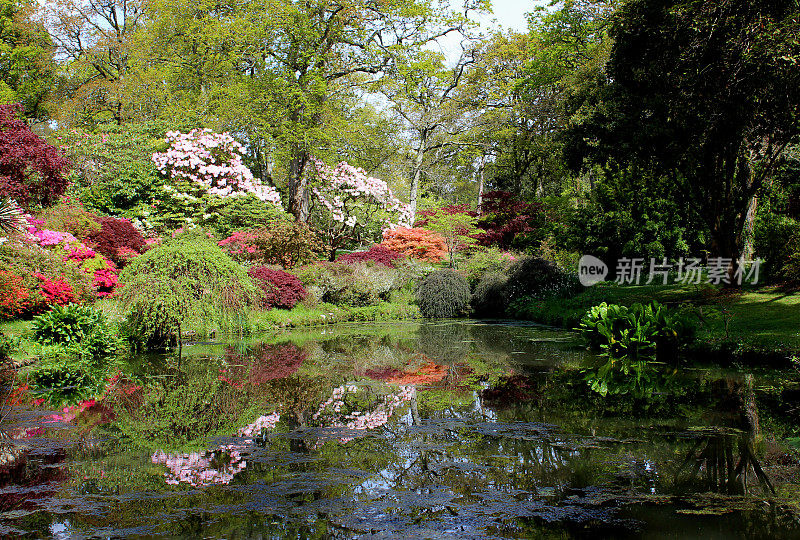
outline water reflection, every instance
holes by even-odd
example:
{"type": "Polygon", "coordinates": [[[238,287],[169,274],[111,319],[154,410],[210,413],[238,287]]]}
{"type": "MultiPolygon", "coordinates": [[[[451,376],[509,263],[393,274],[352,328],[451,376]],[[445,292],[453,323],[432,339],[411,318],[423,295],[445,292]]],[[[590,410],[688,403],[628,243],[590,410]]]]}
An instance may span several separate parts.
{"type": "Polygon", "coordinates": [[[1,527],[42,535],[54,526],[72,535],[295,536],[368,536],[377,531],[409,537],[494,537],[646,534],[674,534],[689,524],[702,534],[726,531],[732,515],[746,523],[751,535],[796,533],[796,519],[783,520],[778,528],[759,514],[765,493],[777,510],[793,517],[800,469],[795,454],[780,441],[795,428],[781,389],[794,382],[766,373],[757,376],[650,365],[627,375],[637,386],[613,390],[614,383],[629,384],[622,371],[607,379],[605,395],[593,390],[586,376],[604,362],[575,347],[565,334],[535,327],[456,323],[369,325],[297,332],[254,343],[188,348],[180,362],[166,357],[152,364],[146,376],[126,375],[125,392],[111,392],[96,404],[116,413],[101,422],[87,421],[91,407],[45,425],[49,413],[32,408],[11,422],[30,430],[26,467],[3,477],[1,527]],[[691,516],[707,516],[700,526],[691,516]]]}

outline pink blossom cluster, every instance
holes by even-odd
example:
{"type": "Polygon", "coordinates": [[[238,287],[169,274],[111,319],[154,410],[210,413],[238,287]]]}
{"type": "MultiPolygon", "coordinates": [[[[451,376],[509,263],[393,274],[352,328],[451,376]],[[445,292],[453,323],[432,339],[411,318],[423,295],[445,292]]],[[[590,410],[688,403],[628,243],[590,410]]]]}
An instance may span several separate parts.
{"type": "MultiPolygon", "coordinates": [[[[25,229],[25,241],[35,242],[44,247],[62,246],[67,255],[63,259],[84,266],[84,272],[93,272],[93,283],[98,297],[110,296],[118,285],[117,270],[113,263],[81,242],[70,233],[37,228],[44,223],[28,214],[24,216],[27,225],[25,229]],[[86,266],[85,262],[97,258],[101,259],[102,267],[98,268],[94,265],[86,266]]],[[[74,294],[70,285],[63,279],[52,280],[43,275],[37,275],[42,282],[42,291],[48,302],[61,305],[74,301],[74,294]]]]}
{"type": "Polygon", "coordinates": [[[343,427],[354,430],[360,430],[373,429],[385,425],[396,409],[405,403],[412,400],[416,391],[413,386],[400,386],[398,391],[384,396],[375,408],[370,411],[354,411],[347,414],[342,414],[342,409],[346,407],[345,399],[348,393],[354,394],[358,392],[358,387],[354,385],[338,386],[334,389],[330,398],[321,404],[317,412],[313,415],[313,419],[317,420],[326,415],[330,416],[325,423],[331,427],[343,427]]]}
{"type": "Polygon", "coordinates": [[[151,455],[151,462],[155,464],[164,464],[170,470],[164,474],[167,483],[171,485],[185,483],[200,487],[216,484],[229,484],[235,475],[246,468],[247,462],[243,459],[242,448],[236,445],[225,445],[214,451],[168,454],[160,450],[151,455]]]}
{"type": "Polygon", "coordinates": [[[251,424],[238,430],[237,435],[241,437],[248,437],[259,434],[266,429],[274,429],[281,416],[276,411],[269,415],[262,415],[251,424]]]}
{"type": "Polygon", "coordinates": [[[313,159],[318,177],[323,183],[321,187],[315,187],[313,191],[318,201],[330,212],[333,219],[351,228],[358,224],[358,218],[349,212],[359,203],[375,205],[385,211],[395,214],[397,219],[393,222],[389,219],[386,224],[391,228],[400,225],[409,227],[413,218],[410,205],[404,203],[396,197],[385,181],[371,177],[362,169],[343,162],[334,167],[329,167],[319,160],[313,159]],[[353,203],[349,207],[348,202],[353,203]]]}
{"type": "Polygon", "coordinates": [[[159,171],[163,174],[172,178],[189,180],[206,188],[209,194],[225,197],[230,195],[252,193],[262,200],[281,207],[280,194],[273,187],[262,184],[254,179],[252,173],[242,160],[244,148],[227,133],[216,133],[209,129],[195,129],[188,133],[170,132],[166,133],[166,139],[170,144],[170,148],[165,152],[153,154],[152,159],[159,171]]]}
{"type": "Polygon", "coordinates": [[[29,227],[29,231],[36,238],[41,246],[52,246],[57,245],[64,241],[67,242],[77,242],[77,239],[72,234],[64,232],[48,230],[37,230],[39,229],[31,230],[29,227]]]}

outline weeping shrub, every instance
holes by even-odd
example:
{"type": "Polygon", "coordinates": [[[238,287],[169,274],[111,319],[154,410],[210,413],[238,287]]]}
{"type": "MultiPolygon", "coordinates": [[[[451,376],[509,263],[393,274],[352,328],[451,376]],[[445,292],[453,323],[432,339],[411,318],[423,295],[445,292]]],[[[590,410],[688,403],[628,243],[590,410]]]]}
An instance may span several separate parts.
{"type": "Polygon", "coordinates": [[[471,307],[475,316],[480,317],[501,317],[505,315],[506,304],[504,299],[505,289],[508,278],[503,274],[494,272],[484,275],[476,287],[470,302],[471,307]]]}
{"type": "Polygon", "coordinates": [[[127,310],[129,331],[150,348],[162,347],[180,338],[181,329],[189,327],[206,328],[209,323],[216,323],[221,328],[243,330],[246,325],[246,311],[260,300],[261,293],[245,270],[201,232],[188,232],[135,258],[120,274],[122,304],[127,310]]]}
{"type": "Polygon", "coordinates": [[[470,287],[465,277],[450,268],[429,274],[418,286],[416,295],[418,304],[423,317],[434,318],[445,318],[460,315],[467,311],[470,298],[470,287]]]}
{"type": "Polygon", "coordinates": [[[552,262],[536,257],[525,257],[514,262],[509,269],[509,276],[506,286],[507,303],[525,297],[540,299],[556,297],[567,297],[576,293],[581,287],[576,275],[564,271],[552,262]]]}

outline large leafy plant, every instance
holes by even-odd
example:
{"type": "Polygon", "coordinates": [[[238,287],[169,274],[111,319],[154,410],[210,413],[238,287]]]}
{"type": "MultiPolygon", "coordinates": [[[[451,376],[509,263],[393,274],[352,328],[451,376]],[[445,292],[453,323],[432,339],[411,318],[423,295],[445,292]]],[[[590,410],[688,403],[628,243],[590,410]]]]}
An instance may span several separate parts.
{"type": "Polygon", "coordinates": [[[680,345],[693,339],[697,326],[688,314],[671,310],[655,301],[647,305],[635,304],[630,307],[603,303],[589,309],[582,319],[578,329],[590,348],[603,351],[603,354],[613,358],[655,358],[657,354],[672,352],[680,345]]]}

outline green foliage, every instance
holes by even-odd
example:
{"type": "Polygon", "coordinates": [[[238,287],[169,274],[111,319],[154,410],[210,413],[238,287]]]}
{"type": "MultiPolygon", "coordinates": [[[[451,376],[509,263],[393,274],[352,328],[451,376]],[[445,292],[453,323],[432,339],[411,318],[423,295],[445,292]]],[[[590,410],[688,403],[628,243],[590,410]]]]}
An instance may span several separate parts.
{"type": "Polygon", "coordinates": [[[2,332],[0,332],[0,363],[8,360],[14,352],[18,351],[21,345],[21,337],[7,336],[2,332]]]}
{"type": "Polygon", "coordinates": [[[506,304],[505,299],[506,287],[508,279],[507,275],[495,272],[491,272],[484,275],[476,287],[471,299],[470,304],[474,315],[478,317],[502,317],[505,313],[506,304]]]}
{"type": "Polygon", "coordinates": [[[73,404],[83,399],[87,399],[101,392],[103,387],[107,368],[107,364],[93,362],[79,344],[42,346],[39,351],[36,362],[21,373],[30,387],[32,394],[43,398],[52,405],[73,404]]]}
{"type": "Polygon", "coordinates": [[[91,397],[101,391],[112,360],[119,350],[119,344],[115,329],[108,322],[104,314],[87,306],[71,304],[64,306],[54,306],[50,311],[34,318],[32,324],[32,338],[39,346],[36,362],[24,372],[33,393],[42,397],[52,404],[71,403],[91,397]]]}
{"type": "Polygon", "coordinates": [[[791,261],[795,248],[799,247],[797,240],[800,236],[800,223],[795,219],[770,212],[763,212],[756,220],[754,227],[754,255],[765,260],[762,266],[763,278],[772,281],[782,278],[791,279],[791,261]]]}
{"type": "Polygon", "coordinates": [[[513,255],[502,251],[495,247],[490,247],[476,250],[466,259],[459,266],[459,272],[465,276],[473,291],[486,274],[492,274],[505,273],[509,268],[515,259],[513,255]]]}
{"type": "Polygon", "coordinates": [[[688,314],[672,311],[657,302],[649,304],[634,304],[630,307],[613,304],[609,305],[604,302],[589,309],[582,319],[578,329],[589,347],[600,350],[612,359],[627,358],[633,359],[652,358],[676,350],[678,346],[693,340],[696,330],[696,325],[688,314]]]}
{"type": "Polygon", "coordinates": [[[525,257],[514,262],[508,272],[509,276],[505,291],[506,302],[512,302],[524,297],[540,299],[554,297],[567,297],[577,293],[581,288],[576,275],[571,272],[566,272],[551,262],[537,257],[525,257]]]}
{"type": "Polygon", "coordinates": [[[54,48],[53,42],[44,25],[35,15],[36,3],[25,0],[0,0],[0,103],[20,102],[24,107],[26,117],[40,120],[46,117],[45,100],[53,86],[56,67],[53,57],[54,48]]]}
{"type": "Polygon", "coordinates": [[[295,269],[294,273],[302,281],[308,292],[322,302],[353,307],[374,305],[381,301],[389,300],[390,293],[409,283],[409,276],[401,270],[370,262],[336,263],[318,263],[295,269]]]}
{"type": "Polygon", "coordinates": [[[279,220],[290,221],[291,216],[282,211],[276,206],[272,204],[267,204],[252,193],[221,198],[217,197],[211,199],[206,207],[202,222],[203,226],[213,229],[220,238],[228,237],[235,231],[260,228],[269,223],[273,223],[279,220]]]}
{"type": "Polygon", "coordinates": [[[115,427],[126,437],[148,448],[177,449],[187,446],[204,445],[214,436],[229,436],[235,433],[248,406],[245,392],[218,377],[223,365],[212,360],[191,361],[180,369],[170,369],[162,376],[153,378],[145,383],[139,403],[121,403],[118,407],[119,419],[115,427]]]}
{"type": "Polygon", "coordinates": [[[120,126],[104,125],[103,130],[94,132],[75,129],[58,133],[67,156],[74,165],[70,177],[73,183],[72,193],[80,198],[88,210],[106,215],[140,219],[145,225],[149,225],[148,216],[163,184],[151,159],[153,152],[159,150],[166,125],[158,123],[145,123],[120,126]]]}
{"type": "Polygon", "coordinates": [[[79,204],[72,204],[63,200],[56,205],[46,209],[41,212],[38,217],[45,223],[39,228],[67,232],[83,242],[91,235],[100,231],[101,225],[95,220],[93,215],[84,210],[79,204]]]}
{"type": "Polygon", "coordinates": [[[237,261],[248,263],[280,265],[287,269],[314,261],[325,248],[316,232],[311,229],[307,224],[287,219],[278,219],[262,224],[261,228],[252,230],[238,231],[218,243],[222,247],[237,261]]]}
{"type": "Polygon", "coordinates": [[[669,391],[669,387],[674,380],[674,374],[664,374],[656,365],[645,359],[633,359],[626,357],[619,359],[612,357],[596,369],[589,369],[585,371],[585,379],[591,389],[604,397],[608,395],[625,395],[638,399],[649,398],[655,393],[669,391]]]}
{"type": "Polygon", "coordinates": [[[456,267],[456,254],[478,244],[473,236],[480,231],[477,226],[478,218],[467,211],[451,211],[447,208],[439,208],[425,217],[425,227],[441,235],[444,239],[448,250],[451,268],[456,267]]]}
{"type": "Polygon", "coordinates": [[[458,316],[466,312],[469,306],[470,290],[466,278],[453,270],[447,269],[434,272],[421,281],[416,292],[417,303],[423,316],[430,318],[441,318],[458,316]]]}
{"type": "Polygon", "coordinates": [[[120,281],[123,285],[121,299],[127,310],[127,320],[130,333],[151,347],[162,346],[179,337],[180,327],[201,326],[214,321],[223,328],[243,329],[246,324],[246,310],[258,301],[260,291],[242,267],[236,263],[220,248],[200,231],[190,231],[135,258],[120,274],[120,281]]]}
{"type": "Polygon", "coordinates": [[[95,363],[99,363],[113,356],[117,351],[118,346],[115,335],[103,312],[96,310],[89,306],[84,306],[76,304],[70,304],[63,306],[53,306],[48,312],[33,318],[32,333],[34,341],[44,346],[60,346],[76,350],[88,359],[95,363]]]}
{"type": "Polygon", "coordinates": [[[671,260],[699,253],[706,245],[709,230],[694,210],[690,199],[682,196],[663,178],[630,168],[609,168],[604,171],[594,171],[590,174],[598,176],[590,193],[586,195],[587,203],[568,215],[567,227],[556,231],[554,236],[555,244],[582,253],[593,254],[613,265],[621,257],[667,258],[671,260]]]}

